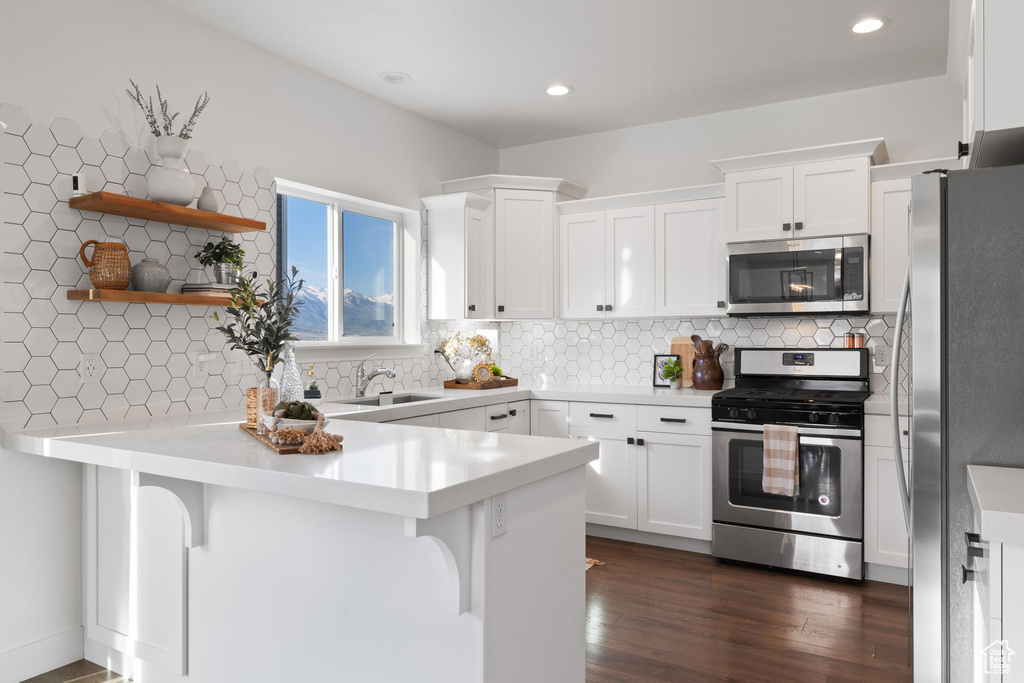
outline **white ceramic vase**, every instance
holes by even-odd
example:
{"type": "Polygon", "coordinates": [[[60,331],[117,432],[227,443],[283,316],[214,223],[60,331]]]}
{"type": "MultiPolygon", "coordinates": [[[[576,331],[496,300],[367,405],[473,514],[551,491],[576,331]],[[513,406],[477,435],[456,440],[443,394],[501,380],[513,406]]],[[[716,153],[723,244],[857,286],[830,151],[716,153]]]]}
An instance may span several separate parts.
{"type": "Polygon", "coordinates": [[[195,183],[184,162],[188,141],[175,135],[157,137],[156,142],[157,152],[161,159],[163,165],[151,169],[148,174],[149,198],[156,201],[187,207],[195,198],[195,183]]]}
{"type": "Polygon", "coordinates": [[[680,377],[671,381],[670,386],[671,389],[676,390],[682,389],[682,378],[680,377]]]}

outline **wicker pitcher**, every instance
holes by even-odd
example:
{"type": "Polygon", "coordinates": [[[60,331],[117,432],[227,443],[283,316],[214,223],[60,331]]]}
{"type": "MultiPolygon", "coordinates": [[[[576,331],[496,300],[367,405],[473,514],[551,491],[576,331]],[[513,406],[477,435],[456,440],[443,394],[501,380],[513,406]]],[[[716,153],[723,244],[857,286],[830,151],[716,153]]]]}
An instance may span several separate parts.
{"type": "Polygon", "coordinates": [[[80,247],[80,259],[89,270],[90,280],[93,286],[98,289],[121,290],[127,289],[131,281],[132,273],[128,249],[126,243],[120,238],[105,235],[101,240],[88,240],[80,247]],[[94,245],[92,259],[87,258],[85,252],[89,245],[94,245]]]}

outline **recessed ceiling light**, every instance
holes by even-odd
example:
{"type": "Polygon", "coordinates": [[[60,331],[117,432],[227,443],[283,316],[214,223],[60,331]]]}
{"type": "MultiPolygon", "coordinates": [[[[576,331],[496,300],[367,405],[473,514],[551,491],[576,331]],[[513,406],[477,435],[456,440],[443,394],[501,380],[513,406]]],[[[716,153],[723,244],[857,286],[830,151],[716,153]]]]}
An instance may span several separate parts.
{"type": "Polygon", "coordinates": [[[570,86],[557,84],[551,86],[547,88],[546,93],[553,96],[563,96],[569,94],[573,92],[573,88],[570,86]]]}
{"type": "Polygon", "coordinates": [[[874,32],[884,27],[889,24],[890,20],[885,17],[869,17],[856,22],[851,26],[851,30],[855,33],[861,34],[874,32]]]}
{"type": "Polygon", "coordinates": [[[393,71],[379,73],[378,78],[382,81],[386,83],[398,85],[402,84],[406,84],[412,81],[412,77],[406,73],[393,71]]]}

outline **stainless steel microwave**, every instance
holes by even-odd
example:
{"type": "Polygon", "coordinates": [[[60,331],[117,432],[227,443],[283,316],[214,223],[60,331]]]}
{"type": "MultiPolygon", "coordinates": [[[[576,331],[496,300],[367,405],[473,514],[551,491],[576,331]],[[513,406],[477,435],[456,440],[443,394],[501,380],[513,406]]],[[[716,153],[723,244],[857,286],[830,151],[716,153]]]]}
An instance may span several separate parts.
{"type": "Polygon", "coordinates": [[[727,244],[727,313],[731,316],[856,314],[869,312],[869,235],[862,235],[727,244]]]}

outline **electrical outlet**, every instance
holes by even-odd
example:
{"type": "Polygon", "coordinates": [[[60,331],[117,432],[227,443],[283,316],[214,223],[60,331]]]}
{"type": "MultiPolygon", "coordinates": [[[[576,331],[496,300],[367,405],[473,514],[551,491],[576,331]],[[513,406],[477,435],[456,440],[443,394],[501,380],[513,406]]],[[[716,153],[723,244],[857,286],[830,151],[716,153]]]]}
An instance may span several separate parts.
{"type": "Polygon", "coordinates": [[[884,345],[879,345],[874,348],[874,365],[877,367],[885,367],[890,365],[891,359],[891,348],[884,345]]]}
{"type": "Polygon", "coordinates": [[[492,538],[505,534],[507,530],[507,493],[502,493],[491,498],[491,513],[492,527],[491,532],[492,538]]]}
{"type": "Polygon", "coordinates": [[[193,377],[202,377],[209,376],[210,372],[210,367],[216,358],[216,354],[212,353],[202,354],[197,352],[193,354],[193,377]]]}
{"type": "Polygon", "coordinates": [[[100,358],[97,354],[83,354],[80,359],[79,371],[81,382],[85,384],[99,383],[101,379],[100,358]]]}

